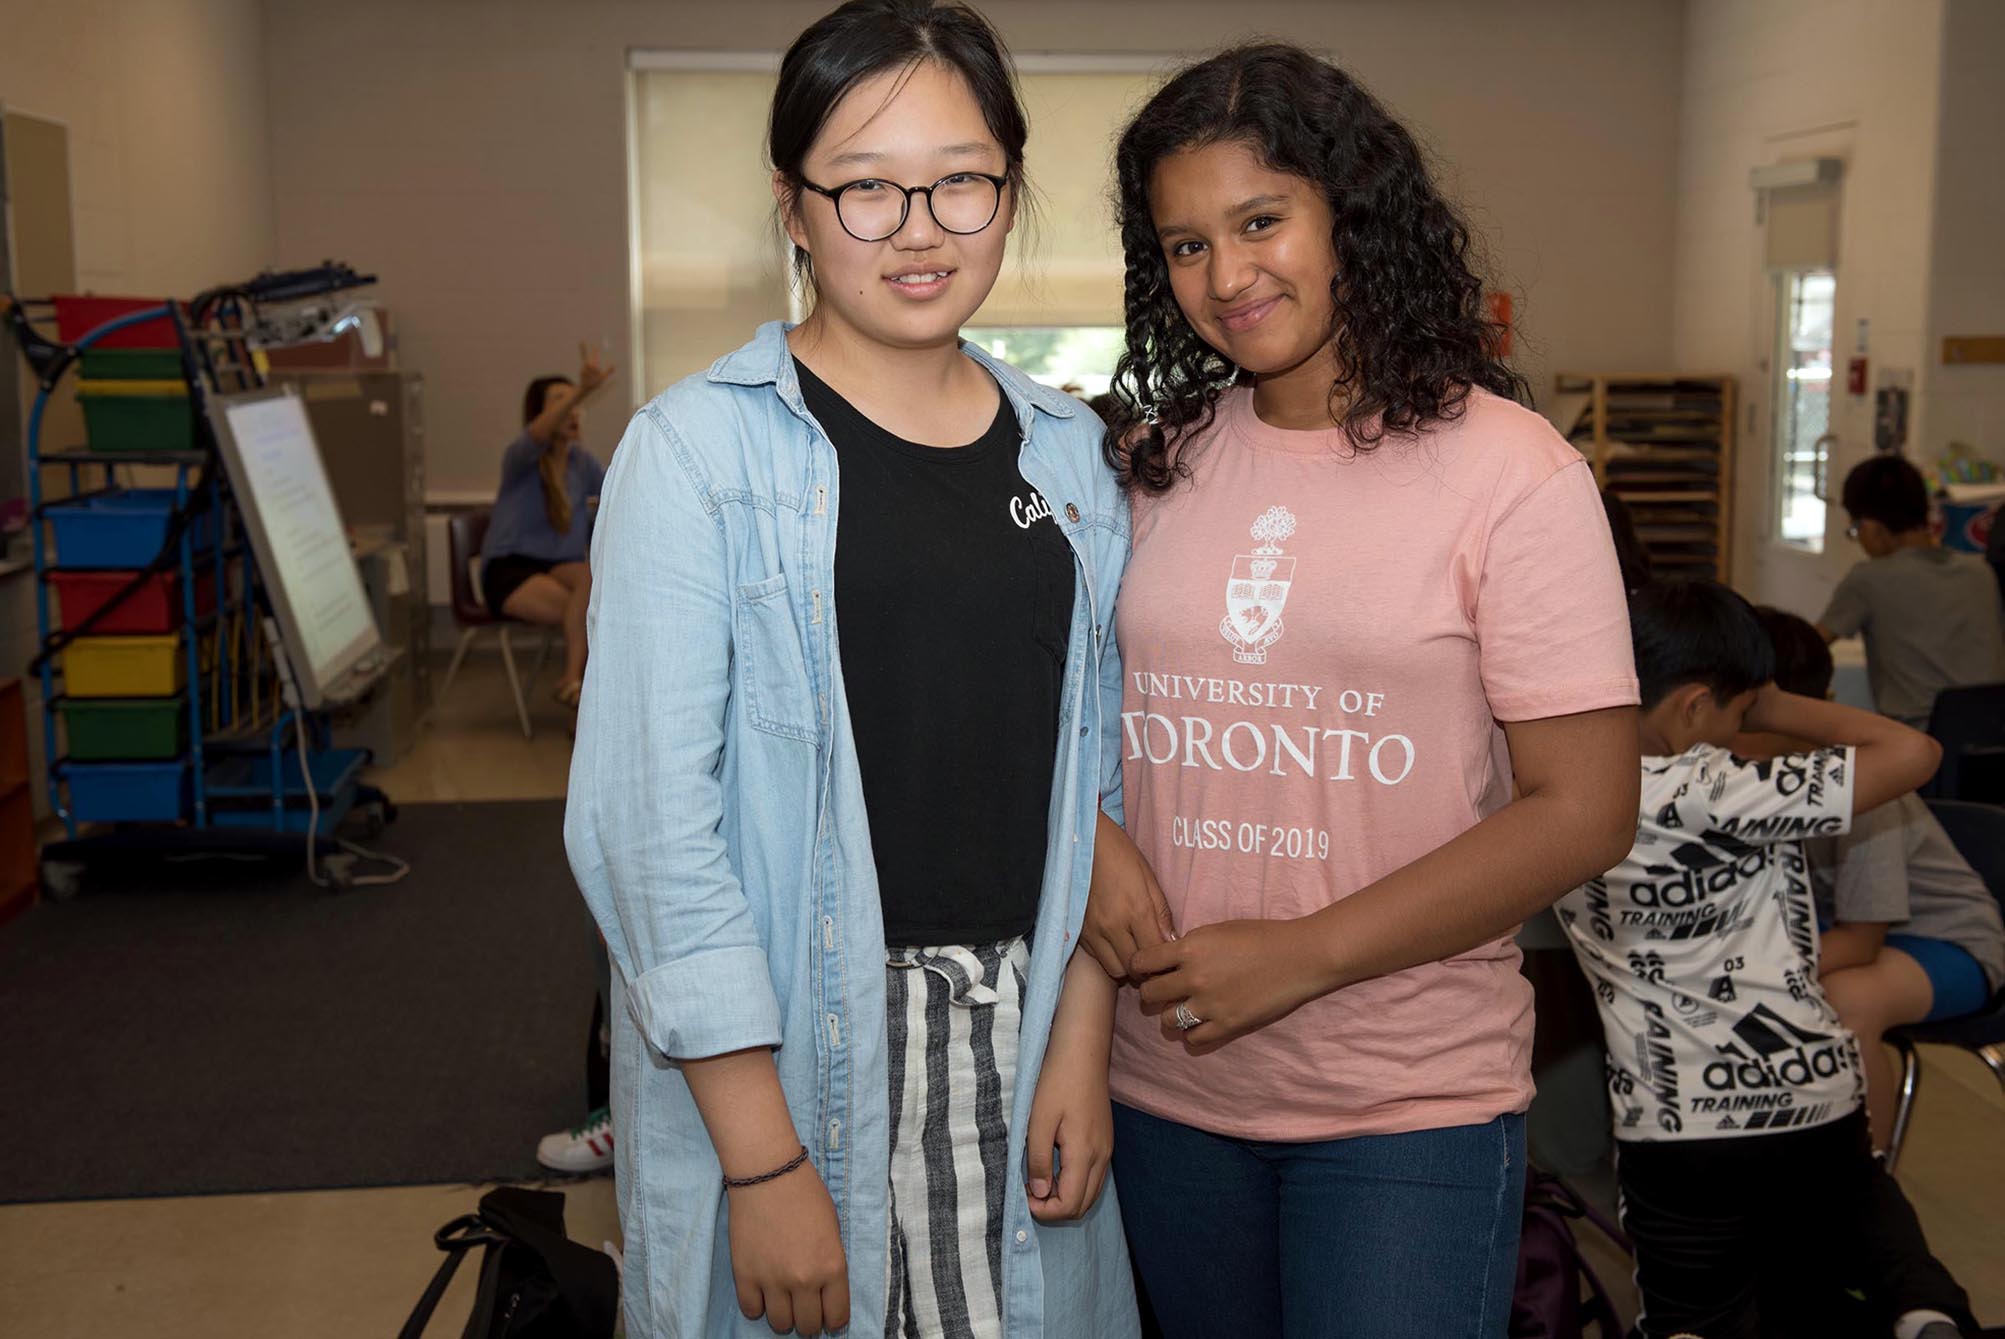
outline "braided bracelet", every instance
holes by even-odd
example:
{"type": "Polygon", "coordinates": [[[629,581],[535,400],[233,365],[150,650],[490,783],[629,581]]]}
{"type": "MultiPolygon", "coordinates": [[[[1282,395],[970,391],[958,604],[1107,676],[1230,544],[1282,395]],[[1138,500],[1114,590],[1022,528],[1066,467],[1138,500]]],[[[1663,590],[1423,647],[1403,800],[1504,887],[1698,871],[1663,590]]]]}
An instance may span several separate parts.
{"type": "Polygon", "coordinates": [[[787,1174],[801,1166],[808,1158],[808,1152],[804,1144],[797,1155],[782,1166],[763,1174],[742,1178],[723,1177],[723,1184],[726,1189],[745,1188],[769,1182],[787,1174]]]}

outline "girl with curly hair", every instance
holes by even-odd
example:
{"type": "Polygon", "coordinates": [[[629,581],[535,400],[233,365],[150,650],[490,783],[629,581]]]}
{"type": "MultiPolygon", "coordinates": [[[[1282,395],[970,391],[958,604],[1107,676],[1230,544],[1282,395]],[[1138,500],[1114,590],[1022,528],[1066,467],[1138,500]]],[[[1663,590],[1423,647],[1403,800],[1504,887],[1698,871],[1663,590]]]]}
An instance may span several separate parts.
{"type": "Polygon", "coordinates": [[[1499,358],[1464,224],[1440,194],[1409,131],[1341,69],[1291,46],[1234,49],[1177,74],[1127,126],[1116,152],[1128,330],[1106,451],[1131,494],[1134,548],[1119,601],[1127,843],[1103,838],[1082,940],[1110,972],[1129,978],[1112,1049],[1116,1168],[1139,1276],[1168,1335],[1501,1336],[1510,1304],[1524,1171],[1533,1002],[1512,936],[1519,922],[1620,861],[1634,837],[1638,786],[1634,675],[1621,576],[1589,466],[1541,418],[1513,401],[1524,387],[1499,358]]]}

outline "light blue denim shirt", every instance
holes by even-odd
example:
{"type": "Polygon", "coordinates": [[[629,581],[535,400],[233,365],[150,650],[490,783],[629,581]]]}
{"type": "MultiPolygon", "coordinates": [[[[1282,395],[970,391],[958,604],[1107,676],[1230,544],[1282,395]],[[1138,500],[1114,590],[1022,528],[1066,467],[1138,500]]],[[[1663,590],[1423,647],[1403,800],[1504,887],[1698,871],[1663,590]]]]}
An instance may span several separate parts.
{"type": "MultiPolygon", "coordinates": [[[[572,767],[566,835],[571,864],[614,961],[613,1100],[629,1333],[639,1336],[771,1335],[736,1308],[719,1164],[677,1062],[771,1045],[794,1121],[836,1205],[850,1272],[853,1335],[884,1333],[889,1141],[884,937],[871,844],[837,643],[833,570],[839,497],[836,452],[803,404],[782,324],[771,323],[746,346],[658,396],[634,416],[605,481],[592,549],[591,652],[572,767]]],[[[997,379],[1022,425],[1021,472],[1049,502],[1078,562],[1045,868],[1010,1116],[1013,1188],[1006,1207],[1003,1314],[1007,1334],[1022,1339],[1117,1339],[1138,1333],[1132,1284],[1112,1183],[1081,1222],[1042,1227],[1031,1217],[1021,1183],[1024,1131],[1064,972],[1084,914],[1098,808],[1118,817],[1120,672],[1111,616],[1130,541],[1127,508],[1099,454],[1100,423],[1080,403],[970,349],[997,379]]]]}

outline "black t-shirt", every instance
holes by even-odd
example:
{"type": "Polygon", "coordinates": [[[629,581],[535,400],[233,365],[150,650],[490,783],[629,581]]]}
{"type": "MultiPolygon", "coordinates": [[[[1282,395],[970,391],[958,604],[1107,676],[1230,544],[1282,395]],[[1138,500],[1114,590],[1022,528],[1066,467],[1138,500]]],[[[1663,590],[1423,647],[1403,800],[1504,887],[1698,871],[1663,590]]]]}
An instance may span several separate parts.
{"type": "Polygon", "coordinates": [[[870,421],[796,360],[803,398],[837,450],[841,493],[835,568],[836,629],[879,882],[887,945],[922,946],[994,942],[1027,934],[1034,925],[1041,888],[1063,674],[1074,596],[1073,556],[1045,501],[1019,473],[1019,426],[1006,397],[987,431],[970,446],[939,448],[906,442],[870,421]]]}

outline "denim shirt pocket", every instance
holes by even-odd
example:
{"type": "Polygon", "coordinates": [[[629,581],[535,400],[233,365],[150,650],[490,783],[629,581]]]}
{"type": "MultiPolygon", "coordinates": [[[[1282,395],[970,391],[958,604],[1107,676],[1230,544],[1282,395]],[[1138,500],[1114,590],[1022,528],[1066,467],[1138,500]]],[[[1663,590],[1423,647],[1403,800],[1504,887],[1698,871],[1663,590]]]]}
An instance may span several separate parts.
{"type": "Polygon", "coordinates": [[[734,603],[734,651],[740,663],[739,686],[744,696],[747,716],[755,727],[776,735],[812,743],[817,739],[817,716],[803,648],[788,593],[785,574],[738,586],[734,603]]]}

